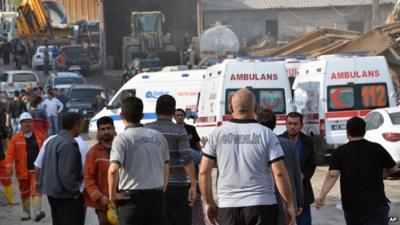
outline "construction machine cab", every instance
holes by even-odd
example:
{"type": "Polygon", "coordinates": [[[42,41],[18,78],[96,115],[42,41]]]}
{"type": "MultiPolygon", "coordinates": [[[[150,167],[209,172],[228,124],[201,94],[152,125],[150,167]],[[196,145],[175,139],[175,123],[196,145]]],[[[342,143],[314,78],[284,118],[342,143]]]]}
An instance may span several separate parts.
{"type": "Polygon", "coordinates": [[[165,21],[164,16],[160,11],[156,11],[152,12],[132,12],[131,16],[131,20],[132,36],[140,36],[141,34],[150,33],[156,33],[162,35],[162,24],[165,21]]]}
{"type": "Polygon", "coordinates": [[[173,43],[171,33],[164,33],[162,25],[165,21],[165,15],[160,11],[133,11],[130,18],[131,31],[130,35],[123,38],[122,53],[122,60],[123,66],[126,66],[135,58],[149,59],[158,57],[167,65],[176,65],[181,63],[181,54],[173,43]]]}

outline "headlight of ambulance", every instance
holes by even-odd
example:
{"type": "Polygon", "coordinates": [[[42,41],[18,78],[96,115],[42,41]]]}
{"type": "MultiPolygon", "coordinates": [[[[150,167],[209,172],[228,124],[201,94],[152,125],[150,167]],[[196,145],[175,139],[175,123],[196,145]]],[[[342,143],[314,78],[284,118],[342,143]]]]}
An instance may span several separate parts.
{"type": "Polygon", "coordinates": [[[78,113],[79,111],[79,109],[75,108],[72,108],[68,109],[68,112],[73,112],[78,113]]]}

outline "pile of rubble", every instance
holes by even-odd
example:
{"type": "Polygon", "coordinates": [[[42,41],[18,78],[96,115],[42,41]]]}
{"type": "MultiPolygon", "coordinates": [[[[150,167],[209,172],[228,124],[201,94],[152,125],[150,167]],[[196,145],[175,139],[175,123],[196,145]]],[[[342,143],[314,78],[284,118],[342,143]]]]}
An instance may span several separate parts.
{"type": "Polygon", "coordinates": [[[336,52],[340,49],[345,45],[349,44],[351,41],[360,36],[360,33],[352,31],[334,29],[332,28],[319,28],[311,32],[305,34],[293,41],[284,46],[277,49],[266,49],[249,52],[249,55],[253,57],[263,57],[268,56],[272,57],[277,56],[300,55],[299,54],[312,56],[316,56],[324,54],[328,54],[336,52]]]}

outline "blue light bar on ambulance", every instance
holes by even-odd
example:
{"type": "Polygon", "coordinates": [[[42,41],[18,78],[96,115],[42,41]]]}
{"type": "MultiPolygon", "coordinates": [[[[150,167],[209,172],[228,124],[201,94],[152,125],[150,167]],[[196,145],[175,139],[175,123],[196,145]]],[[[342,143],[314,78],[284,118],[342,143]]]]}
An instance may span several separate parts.
{"type": "Polygon", "coordinates": [[[369,51],[361,51],[357,52],[348,52],[336,53],[335,56],[350,57],[355,56],[362,57],[369,56],[371,55],[369,51]]]}
{"type": "Polygon", "coordinates": [[[185,73],[185,74],[180,75],[183,77],[189,77],[189,74],[185,73]]]}
{"type": "Polygon", "coordinates": [[[149,79],[149,75],[142,75],[142,79],[149,79]]]}

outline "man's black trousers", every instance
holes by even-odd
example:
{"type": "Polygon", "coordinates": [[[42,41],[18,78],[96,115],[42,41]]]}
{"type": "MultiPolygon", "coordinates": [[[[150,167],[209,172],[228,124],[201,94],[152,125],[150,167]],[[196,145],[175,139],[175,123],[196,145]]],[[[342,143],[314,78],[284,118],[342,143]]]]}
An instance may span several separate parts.
{"type": "Polygon", "coordinates": [[[164,195],[162,190],[153,190],[149,191],[145,190],[141,191],[140,190],[136,191],[130,191],[133,193],[127,194],[122,194],[129,197],[129,199],[117,201],[118,223],[120,225],[165,225],[164,200],[164,195]]]}
{"type": "Polygon", "coordinates": [[[48,196],[48,200],[51,208],[51,213],[52,217],[53,225],[84,225],[85,219],[85,211],[84,207],[83,198],[81,194],[77,199],[73,198],[55,198],[48,196]]]}
{"type": "Polygon", "coordinates": [[[227,225],[276,225],[277,221],[277,217],[278,211],[277,205],[263,205],[259,206],[240,207],[230,208],[222,208],[218,209],[219,216],[219,220],[220,224],[227,225]]]}
{"type": "Polygon", "coordinates": [[[187,186],[178,186],[168,185],[166,192],[166,205],[167,211],[168,225],[192,225],[192,209],[189,205],[188,195],[189,187],[187,186]]]}

